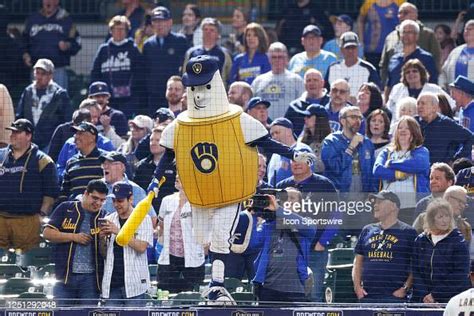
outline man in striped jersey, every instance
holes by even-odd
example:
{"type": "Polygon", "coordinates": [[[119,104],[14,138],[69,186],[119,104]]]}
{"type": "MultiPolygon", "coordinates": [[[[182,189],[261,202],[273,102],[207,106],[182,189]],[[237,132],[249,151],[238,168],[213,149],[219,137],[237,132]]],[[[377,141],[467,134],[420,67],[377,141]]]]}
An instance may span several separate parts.
{"type": "Polygon", "coordinates": [[[89,181],[102,178],[103,174],[100,157],[105,153],[100,149],[97,148],[98,129],[91,123],[87,122],[82,122],[81,124],[71,127],[75,132],[74,141],[79,152],[69,159],[67,163],[61,187],[59,200],[60,202],[73,199],[78,195],[83,193],[89,181]]]}

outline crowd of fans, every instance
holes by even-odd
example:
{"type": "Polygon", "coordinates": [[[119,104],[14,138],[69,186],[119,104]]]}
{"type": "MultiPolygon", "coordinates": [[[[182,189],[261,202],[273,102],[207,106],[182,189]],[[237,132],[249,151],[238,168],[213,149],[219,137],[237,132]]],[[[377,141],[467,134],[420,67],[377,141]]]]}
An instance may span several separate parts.
{"type": "MultiPolygon", "coordinates": [[[[267,128],[272,138],[292,148],[315,153],[317,159],[312,166],[260,151],[258,191],[268,188],[287,188],[288,202],[311,198],[311,193],[371,193],[374,201],[373,219],[369,219],[352,234],[360,235],[355,250],[353,277],[355,295],[363,302],[405,302],[444,303],[470,286],[471,229],[474,221],[471,184],[474,122],[474,20],[465,19],[461,12],[453,28],[441,23],[434,31],[419,21],[417,6],[402,0],[363,1],[355,31],[353,19],[347,15],[329,17],[308,0],[291,3],[275,30],[252,21],[244,8],[235,8],[232,19],[233,32],[226,41],[221,41],[222,26],[218,18],[206,17],[194,3],[185,6],[180,32],[172,32],[174,20],[168,7],[143,8],[138,1],[124,1],[124,10],[109,20],[109,34],[90,63],[91,68],[87,99],[73,105],[68,95],[67,66],[81,48],[80,36],[68,12],[59,6],[59,0],[43,0],[41,10],[27,18],[19,50],[25,66],[31,67],[33,82],[24,88],[18,104],[13,104],[8,91],[10,79],[0,86],[0,247],[28,251],[40,241],[41,220],[46,220],[43,237],[55,244],[56,275],[59,281],[54,294],[58,299],[143,298],[150,282],[148,263],[157,260],[159,288],[176,292],[195,289],[203,281],[206,245],[197,245],[192,236],[191,208],[174,168],[166,171],[167,179],[153,205],[128,247],[121,247],[113,240],[137,203],[146,197],[146,190],[164,150],[159,144],[161,134],[168,124],[187,108],[186,91],[180,77],[188,59],[201,55],[215,56],[230,99],[267,128]]],[[[251,247],[242,254],[230,253],[225,276],[252,279],[261,300],[302,300],[323,301],[323,284],[329,248],[334,247],[335,236],[347,233],[337,228],[313,227],[296,232],[277,228],[271,220],[255,215],[251,247]],[[310,273],[315,283],[307,287],[310,273]]],[[[278,201],[272,198],[269,209],[278,213],[278,201]]]]}

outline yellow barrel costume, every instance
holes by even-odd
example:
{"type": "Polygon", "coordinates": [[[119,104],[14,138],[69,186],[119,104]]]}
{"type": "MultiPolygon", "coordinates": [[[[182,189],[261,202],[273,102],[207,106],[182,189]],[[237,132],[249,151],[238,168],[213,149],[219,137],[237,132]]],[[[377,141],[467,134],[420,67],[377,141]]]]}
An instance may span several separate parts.
{"type": "Polygon", "coordinates": [[[231,111],[215,117],[202,119],[189,118],[186,112],[178,116],[174,138],[174,149],[176,157],[176,161],[184,191],[191,204],[200,207],[218,207],[241,202],[251,197],[255,192],[258,179],[258,150],[245,144],[240,118],[243,110],[237,106],[231,106],[231,111]]]}

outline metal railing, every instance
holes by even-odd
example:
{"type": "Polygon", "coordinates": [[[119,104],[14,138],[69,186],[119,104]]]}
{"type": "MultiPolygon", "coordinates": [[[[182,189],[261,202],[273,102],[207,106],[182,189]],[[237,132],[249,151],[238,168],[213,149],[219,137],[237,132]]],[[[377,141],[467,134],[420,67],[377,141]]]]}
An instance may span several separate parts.
{"type": "MultiPolygon", "coordinates": [[[[190,0],[176,0],[174,1],[159,1],[162,3],[169,4],[176,19],[180,17],[182,9],[186,3],[192,2],[199,5],[204,16],[215,16],[220,18],[227,22],[232,15],[234,6],[241,6],[249,8],[254,8],[254,13],[258,14],[257,20],[262,21],[275,20],[282,16],[285,5],[293,0],[201,0],[194,1],[190,0]]],[[[75,20],[93,22],[105,19],[111,12],[118,1],[114,0],[61,0],[61,5],[72,14],[75,20]]],[[[450,19],[455,17],[459,11],[467,9],[469,5],[470,0],[409,0],[419,8],[420,18],[425,19],[448,18],[450,19]]],[[[331,14],[348,14],[355,18],[358,14],[361,5],[364,0],[311,0],[316,4],[318,8],[331,14]]],[[[8,8],[9,14],[13,21],[21,21],[33,12],[39,9],[41,4],[41,0],[0,0],[0,4],[4,5],[8,8]]],[[[148,2],[151,0],[142,0],[148,2]]]]}

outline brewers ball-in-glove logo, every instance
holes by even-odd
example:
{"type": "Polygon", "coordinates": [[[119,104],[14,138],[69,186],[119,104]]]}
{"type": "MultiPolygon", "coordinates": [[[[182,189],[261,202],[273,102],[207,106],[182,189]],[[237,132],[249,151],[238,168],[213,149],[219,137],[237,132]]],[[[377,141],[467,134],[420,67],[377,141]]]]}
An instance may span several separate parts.
{"type": "Polygon", "coordinates": [[[202,69],[202,64],[200,63],[196,63],[192,65],[192,69],[194,73],[199,74],[201,73],[202,69]]]}
{"type": "Polygon", "coordinates": [[[212,173],[215,169],[217,165],[218,155],[218,150],[216,145],[212,143],[203,142],[201,143],[197,143],[191,150],[191,156],[195,166],[200,172],[205,173],[212,173]]]}

